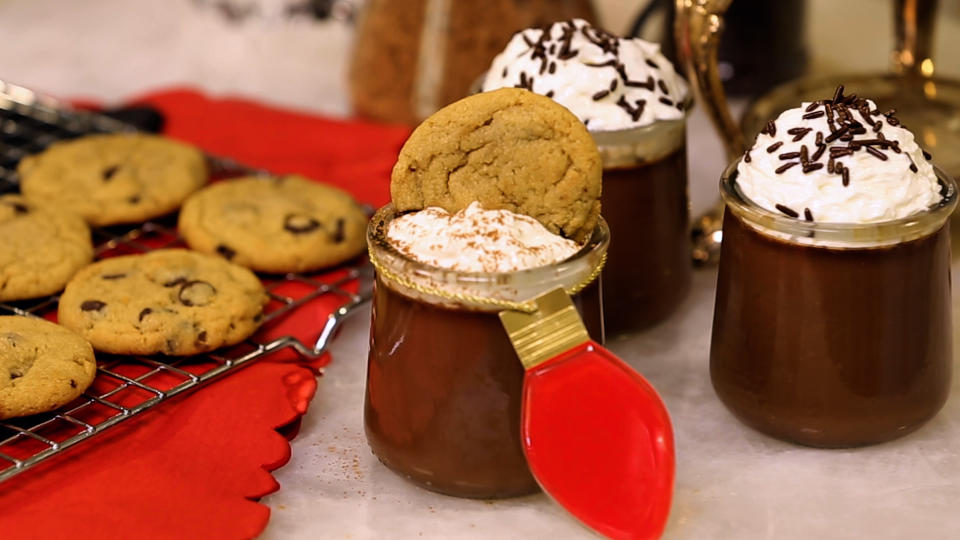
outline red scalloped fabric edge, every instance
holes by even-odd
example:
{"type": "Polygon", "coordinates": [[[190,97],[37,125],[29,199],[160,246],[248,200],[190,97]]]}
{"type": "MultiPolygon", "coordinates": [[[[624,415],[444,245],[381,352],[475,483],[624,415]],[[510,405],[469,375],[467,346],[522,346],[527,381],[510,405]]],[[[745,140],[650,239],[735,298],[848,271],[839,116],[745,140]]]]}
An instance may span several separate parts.
{"type": "MultiPolygon", "coordinates": [[[[270,473],[290,459],[289,441],[277,431],[291,431],[307,408],[316,390],[315,370],[330,362],[329,355],[310,363],[289,350],[282,350],[194,393],[174,399],[0,485],[0,535],[6,540],[37,538],[253,538],[266,527],[270,509],[255,501],[280,488],[270,473]]],[[[193,143],[207,151],[279,173],[298,173],[345,188],[361,201],[378,206],[389,200],[389,174],[400,147],[410,132],[408,128],[328,119],[233,98],[214,99],[187,89],[174,89],[143,96],[134,102],[155,106],[165,114],[167,135],[193,143]]],[[[290,334],[312,343],[325,319],[341,300],[322,296],[260,335],[265,339],[290,334]]]]}

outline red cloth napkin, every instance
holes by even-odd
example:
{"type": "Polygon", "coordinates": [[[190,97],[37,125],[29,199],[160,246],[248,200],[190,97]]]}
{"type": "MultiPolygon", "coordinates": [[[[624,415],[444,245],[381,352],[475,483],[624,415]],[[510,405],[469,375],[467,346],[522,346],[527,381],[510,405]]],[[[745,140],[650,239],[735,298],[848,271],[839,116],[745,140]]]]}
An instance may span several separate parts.
{"type": "MultiPolygon", "coordinates": [[[[293,424],[304,414],[316,388],[314,370],[330,362],[329,355],[308,364],[291,350],[282,350],[198,391],[172,400],[0,485],[0,539],[41,538],[252,538],[266,527],[270,509],[254,501],[279,487],[269,472],[283,465],[291,457],[288,442],[277,430],[293,424]]],[[[269,107],[239,99],[212,99],[192,91],[175,89],[145,96],[135,102],[157,107],[167,116],[167,135],[194,143],[209,153],[232,157],[243,163],[281,173],[298,173],[345,188],[360,200],[378,207],[389,200],[389,172],[399,149],[409,132],[408,128],[332,120],[269,107]]],[[[328,316],[343,300],[325,296],[306,305],[260,334],[263,341],[279,335],[293,335],[311,344],[328,316]]],[[[336,271],[323,279],[336,279],[336,271]]]]}

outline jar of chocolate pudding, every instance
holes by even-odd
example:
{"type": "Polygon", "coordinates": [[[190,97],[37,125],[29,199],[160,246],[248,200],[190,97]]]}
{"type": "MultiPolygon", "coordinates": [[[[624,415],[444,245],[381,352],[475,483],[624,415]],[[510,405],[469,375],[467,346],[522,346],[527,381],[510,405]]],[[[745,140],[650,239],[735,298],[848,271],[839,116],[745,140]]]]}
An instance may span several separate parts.
{"type": "MultiPolygon", "coordinates": [[[[719,399],[744,423],[771,436],[806,445],[821,447],[849,447],[882,442],[908,434],[933,417],[946,401],[951,384],[952,346],[949,215],[957,204],[955,182],[936,168],[942,199],[925,209],[902,218],[870,223],[814,222],[812,210],[781,207],[779,212],[768,211],[746,196],[738,183],[737,162],[724,173],[720,188],[726,207],[710,359],[710,376],[719,399]]],[[[889,160],[902,159],[906,175],[916,173],[917,166],[898,150],[887,154],[889,160]]],[[[837,177],[838,186],[854,186],[848,171],[837,177]]]]}
{"type": "Polygon", "coordinates": [[[594,280],[604,259],[609,239],[607,227],[602,219],[591,239],[569,258],[544,266],[510,272],[470,272],[444,269],[415,260],[387,238],[390,224],[396,217],[392,204],[379,210],[367,228],[371,259],[378,270],[375,285],[364,416],[367,439],[374,453],[386,466],[424,488],[450,495],[475,498],[502,498],[533,493],[539,489],[525,462],[520,439],[520,415],[524,370],[498,317],[498,312],[515,303],[524,302],[556,287],[577,290],[573,298],[593,339],[602,341],[603,329],[599,283],[594,280]]]}
{"type": "Polygon", "coordinates": [[[604,273],[603,300],[607,335],[612,337],[643,329],[667,318],[689,292],[692,272],[685,134],[686,114],[692,104],[687,84],[660,51],[660,45],[636,39],[618,37],[579,19],[555,23],[545,28],[530,28],[515,35],[503,52],[494,59],[481,84],[482,91],[505,87],[520,87],[547,96],[568,108],[584,123],[599,148],[603,161],[602,211],[613,237],[604,273]]]}
{"type": "Polygon", "coordinates": [[[610,263],[603,269],[603,298],[606,326],[609,335],[618,335],[648,327],[667,318],[686,296],[690,288],[692,273],[689,228],[689,208],[685,135],[685,119],[675,120],[661,120],[643,127],[609,131],[590,131],[602,156],[604,168],[601,202],[603,214],[611,229],[621,232],[611,244],[609,252],[610,263]]]}

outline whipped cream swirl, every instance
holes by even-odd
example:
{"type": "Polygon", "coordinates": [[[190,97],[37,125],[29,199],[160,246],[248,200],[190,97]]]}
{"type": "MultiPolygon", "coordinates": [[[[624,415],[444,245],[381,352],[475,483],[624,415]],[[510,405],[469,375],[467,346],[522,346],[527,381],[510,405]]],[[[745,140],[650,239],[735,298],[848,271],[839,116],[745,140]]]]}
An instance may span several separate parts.
{"type": "Polygon", "coordinates": [[[672,65],[661,53],[659,45],[638,39],[618,38],[578,18],[568,21],[555,23],[546,29],[526,29],[515,34],[503,52],[494,59],[482,86],[483,91],[506,87],[520,87],[549,97],[568,108],[584,122],[592,132],[640,127],[662,120],[681,120],[688,104],[689,88],[672,65]]]}
{"type": "Polygon", "coordinates": [[[395,218],[389,225],[387,239],[398,251],[415,260],[435,267],[464,272],[509,272],[548,265],[568,258],[579,250],[579,246],[573,241],[551,233],[534,218],[504,210],[486,210],[475,202],[464,210],[451,214],[441,208],[431,207],[395,218]]]}
{"type": "Polygon", "coordinates": [[[737,186],[744,195],[763,208],[802,220],[835,223],[873,223],[903,218],[924,210],[940,202],[942,187],[925,153],[917,144],[912,133],[901,126],[893,111],[881,113],[873,101],[845,95],[841,86],[833,99],[802,103],[800,107],[785,111],[762,130],[752,148],[745,153],[738,166],[737,186]]]}

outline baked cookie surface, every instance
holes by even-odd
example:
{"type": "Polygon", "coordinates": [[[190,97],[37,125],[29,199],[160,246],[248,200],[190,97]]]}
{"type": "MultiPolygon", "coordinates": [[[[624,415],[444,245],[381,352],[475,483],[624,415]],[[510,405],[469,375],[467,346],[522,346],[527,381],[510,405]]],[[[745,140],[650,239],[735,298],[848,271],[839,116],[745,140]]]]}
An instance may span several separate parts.
{"type": "Polygon", "coordinates": [[[218,254],[233,262],[258,271],[272,273],[307,272],[338,264],[361,253],[365,245],[366,216],[347,192],[298,176],[292,175],[270,179],[250,177],[218,182],[196,193],[185,202],[179,216],[179,231],[191,249],[210,254],[218,254]]]}
{"type": "Polygon", "coordinates": [[[551,99],[520,89],[509,88],[473,95],[445,107],[419,125],[402,148],[391,177],[391,198],[399,212],[436,206],[455,213],[477,200],[485,209],[504,209],[534,217],[553,233],[582,242],[593,232],[599,216],[602,166],[601,157],[589,133],[577,117],[551,99]]]}
{"type": "Polygon", "coordinates": [[[93,249],[88,226],[80,217],[74,214],[31,202],[18,195],[9,194],[0,196],[0,301],[18,300],[49,295],[60,291],[74,274],[93,259],[93,249]]]}
{"type": "Polygon", "coordinates": [[[180,356],[196,354],[239,342],[253,333],[259,327],[267,297],[258,278],[249,270],[214,256],[178,249],[167,249],[144,254],[109,258],[84,268],[69,282],[59,302],[58,315],[60,323],[88,339],[96,350],[117,354],[163,354],[180,356]]]}
{"type": "Polygon", "coordinates": [[[39,318],[10,315],[0,317],[0,419],[30,415],[52,410],[68,403],[80,395],[92,382],[96,373],[96,363],[91,345],[79,335],[61,326],[39,318]]]}
{"type": "Polygon", "coordinates": [[[23,159],[18,167],[21,191],[27,199],[68,209],[81,215],[88,223],[99,226],[138,222],[169,213],[177,209],[190,194],[200,188],[207,180],[205,158],[197,148],[166,138],[140,133],[93,135],[54,144],[43,152],[23,159]]]}

